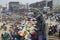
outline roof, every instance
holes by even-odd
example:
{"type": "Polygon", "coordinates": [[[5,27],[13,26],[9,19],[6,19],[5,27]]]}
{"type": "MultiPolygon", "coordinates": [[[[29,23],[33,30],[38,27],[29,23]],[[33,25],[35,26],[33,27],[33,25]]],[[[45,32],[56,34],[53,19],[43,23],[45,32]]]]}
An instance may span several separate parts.
{"type": "Polygon", "coordinates": [[[9,2],[9,4],[19,4],[19,2],[9,2]]]}

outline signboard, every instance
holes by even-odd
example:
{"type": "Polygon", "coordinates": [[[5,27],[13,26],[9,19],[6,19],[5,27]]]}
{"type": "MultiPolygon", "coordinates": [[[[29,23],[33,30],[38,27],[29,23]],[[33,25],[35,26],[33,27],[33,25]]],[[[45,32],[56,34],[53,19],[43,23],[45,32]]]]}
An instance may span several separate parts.
{"type": "Polygon", "coordinates": [[[50,13],[50,7],[44,7],[44,9],[43,10],[48,13],[50,13]]]}

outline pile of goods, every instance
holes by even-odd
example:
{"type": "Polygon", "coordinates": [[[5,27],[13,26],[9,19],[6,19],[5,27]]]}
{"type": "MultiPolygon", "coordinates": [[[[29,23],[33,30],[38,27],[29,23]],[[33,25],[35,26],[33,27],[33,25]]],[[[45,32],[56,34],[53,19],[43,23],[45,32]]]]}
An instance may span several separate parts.
{"type": "Polygon", "coordinates": [[[36,27],[36,24],[37,22],[35,18],[28,18],[28,20],[23,19],[21,22],[21,26],[20,24],[18,34],[28,40],[28,39],[32,37],[33,34],[34,36],[36,31],[34,30],[38,30],[34,27],[36,27]]]}

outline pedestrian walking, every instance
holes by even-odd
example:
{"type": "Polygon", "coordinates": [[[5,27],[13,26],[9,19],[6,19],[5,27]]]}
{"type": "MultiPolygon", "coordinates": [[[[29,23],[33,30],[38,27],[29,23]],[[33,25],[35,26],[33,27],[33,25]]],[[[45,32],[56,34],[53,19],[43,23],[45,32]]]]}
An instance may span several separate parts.
{"type": "Polygon", "coordinates": [[[59,30],[59,40],[60,38],[60,28],[59,30]]]}
{"type": "Polygon", "coordinates": [[[3,34],[1,34],[1,36],[2,40],[3,40],[3,34]]]}

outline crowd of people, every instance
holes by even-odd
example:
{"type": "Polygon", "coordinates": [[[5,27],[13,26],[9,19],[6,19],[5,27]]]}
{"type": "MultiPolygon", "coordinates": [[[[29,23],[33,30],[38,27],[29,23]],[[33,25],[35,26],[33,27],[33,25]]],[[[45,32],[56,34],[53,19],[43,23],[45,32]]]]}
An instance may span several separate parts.
{"type": "Polygon", "coordinates": [[[50,26],[48,34],[51,35],[55,34],[57,31],[57,25],[53,25],[51,26],[50,26]]]}
{"type": "MultiPolygon", "coordinates": [[[[46,40],[45,36],[43,36],[43,35],[39,30],[38,32],[37,23],[39,24],[40,23],[36,21],[38,20],[34,17],[36,16],[25,16],[21,18],[18,26],[17,23],[16,23],[12,25],[9,25],[12,27],[9,27],[8,33],[7,31],[7,27],[4,34],[3,32],[1,35],[2,40],[46,40]]],[[[5,26],[4,24],[3,26],[5,26]]],[[[41,30],[41,27],[40,28],[41,30]]],[[[42,31],[43,31],[43,30],[42,29],[42,31]]]]}

